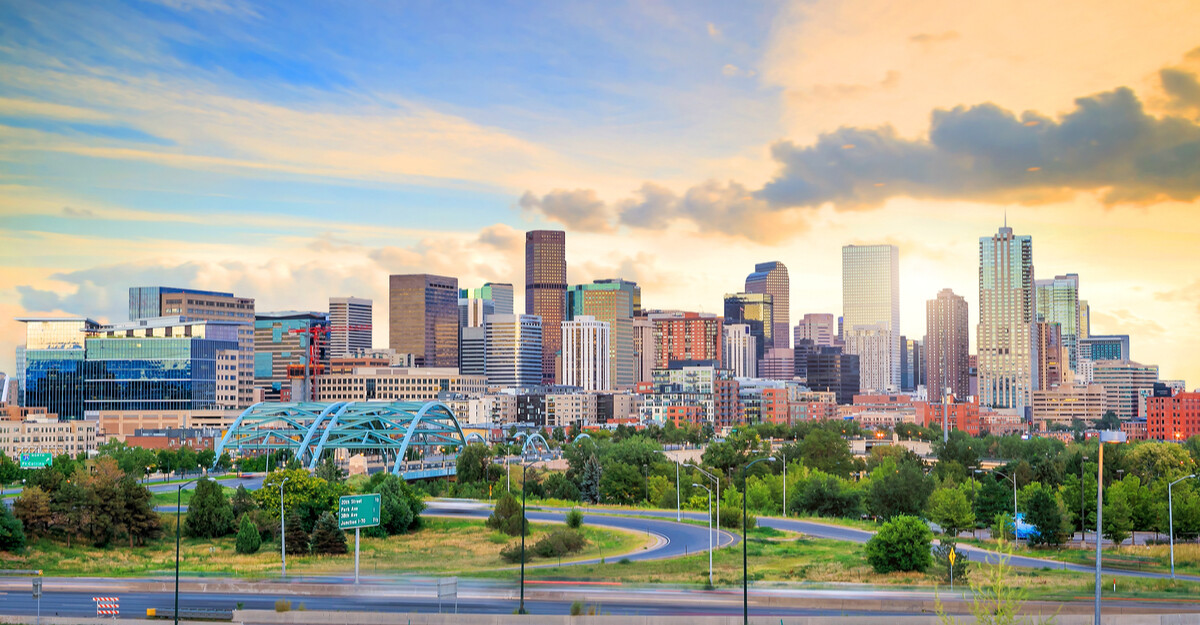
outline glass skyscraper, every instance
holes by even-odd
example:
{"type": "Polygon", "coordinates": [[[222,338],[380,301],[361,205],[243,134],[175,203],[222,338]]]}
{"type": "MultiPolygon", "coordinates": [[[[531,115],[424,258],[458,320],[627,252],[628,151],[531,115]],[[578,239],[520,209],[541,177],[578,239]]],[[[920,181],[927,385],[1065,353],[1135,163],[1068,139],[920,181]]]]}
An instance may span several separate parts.
{"type": "Polygon", "coordinates": [[[22,381],[26,406],[45,407],[48,412],[58,414],[61,419],[82,419],[84,415],[83,391],[86,331],[98,327],[97,323],[87,318],[20,318],[26,325],[26,341],[24,351],[24,377],[22,381]]]}
{"type": "Polygon", "coordinates": [[[994,236],[980,238],[979,306],[979,323],[977,329],[978,381],[980,405],[996,408],[1016,409],[1022,415],[1032,404],[1032,392],[1037,386],[1037,356],[1034,326],[1036,319],[1031,237],[1014,235],[1012,229],[1005,226],[994,236]]]}
{"type": "Polygon", "coordinates": [[[900,388],[899,282],[898,247],[891,245],[849,245],[842,248],[843,324],[842,336],[848,353],[863,356],[860,368],[861,389],[883,392],[894,391],[900,388]]]}
{"type": "Polygon", "coordinates": [[[412,354],[417,367],[458,367],[459,317],[459,291],[457,278],[425,274],[392,275],[389,279],[389,347],[399,354],[412,354]]]}
{"type": "Polygon", "coordinates": [[[1079,292],[1079,279],[1077,274],[1068,274],[1051,279],[1035,281],[1037,321],[1059,324],[1062,348],[1066,355],[1071,371],[1078,371],[1078,363],[1080,331],[1081,326],[1079,292]]]}
{"type": "Polygon", "coordinates": [[[726,294],[724,298],[724,324],[744,324],[750,327],[750,334],[756,338],[756,350],[755,357],[756,361],[762,360],[768,344],[773,344],[775,326],[774,317],[773,299],[770,294],[760,293],[738,293],[736,294],[726,294]]]}
{"type": "Polygon", "coordinates": [[[772,298],[773,329],[771,343],[766,348],[790,348],[790,284],[787,268],[783,263],[776,261],[755,264],[755,271],[747,276],[745,283],[745,292],[769,294],[772,298]]]}
{"type": "Polygon", "coordinates": [[[511,387],[536,386],[542,382],[542,345],[544,331],[539,318],[534,315],[492,315],[485,320],[485,368],[489,386],[511,387]]]}
{"type": "Polygon", "coordinates": [[[608,343],[609,355],[608,359],[610,370],[608,376],[609,383],[616,388],[629,388],[634,386],[636,374],[635,370],[636,364],[632,314],[634,293],[640,293],[636,284],[618,279],[597,281],[591,284],[573,285],[567,290],[567,319],[572,320],[582,316],[588,316],[609,324],[610,332],[608,343]]]}
{"type": "Polygon", "coordinates": [[[545,383],[555,383],[555,360],[561,346],[561,323],[566,317],[566,292],[567,286],[565,252],[565,231],[535,230],[526,233],[525,263],[526,297],[525,314],[537,316],[541,320],[542,332],[542,378],[545,383]]]}

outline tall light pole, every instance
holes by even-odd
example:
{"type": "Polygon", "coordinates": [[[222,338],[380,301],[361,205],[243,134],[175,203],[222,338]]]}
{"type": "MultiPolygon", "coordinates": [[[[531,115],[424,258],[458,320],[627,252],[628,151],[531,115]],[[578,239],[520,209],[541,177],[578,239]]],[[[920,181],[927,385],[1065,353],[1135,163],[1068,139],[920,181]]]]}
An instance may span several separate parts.
{"type": "Polygon", "coordinates": [[[1014,512],[1013,517],[1015,530],[1015,526],[1017,513],[1017,485],[1015,479],[1015,475],[1008,475],[992,469],[992,472],[1012,482],[1013,486],[1013,496],[1014,512]]]}
{"type": "Polygon", "coordinates": [[[281,533],[280,535],[281,543],[281,576],[286,579],[286,541],[285,516],[283,498],[283,490],[284,484],[291,478],[284,477],[279,486],[280,490],[281,533]]]}
{"type": "Polygon", "coordinates": [[[1094,625],[1101,625],[1101,573],[1102,567],[1101,563],[1102,553],[1101,548],[1102,544],[1101,535],[1102,530],[1103,502],[1102,496],[1103,484],[1103,452],[1105,443],[1122,443],[1126,441],[1127,435],[1122,431],[1100,431],[1099,436],[1097,503],[1097,512],[1095,566],[1095,589],[1094,612],[1094,625]]]}
{"type": "MultiPolygon", "coordinates": [[[[715,486],[715,490],[714,497],[716,501],[716,526],[719,532],[720,522],[720,508],[721,504],[720,491],[720,480],[713,474],[706,471],[698,466],[689,463],[685,465],[695,469],[709,479],[715,486]]],[[[719,546],[719,537],[717,543],[719,546]]]]}
{"type": "Polygon", "coordinates": [[[951,396],[952,390],[950,387],[945,387],[943,394],[943,442],[945,445],[948,441],[948,413],[949,401],[951,396]]]}
{"type": "Polygon", "coordinates": [[[700,487],[706,490],[708,497],[708,521],[709,555],[709,587],[713,588],[713,567],[712,563],[713,555],[713,548],[712,515],[712,504],[713,494],[711,488],[699,484],[693,483],[693,487],[700,487]]]}
{"type": "Polygon", "coordinates": [[[746,506],[747,498],[747,492],[746,473],[749,467],[761,462],[776,460],[772,455],[767,457],[758,459],[743,466],[741,473],[743,508],[743,522],[742,526],[743,534],[743,596],[744,618],[744,625],[749,625],[748,614],[748,556],[747,547],[748,535],[746,506]]]}
{"type": "Polygon", "coordinates": [[[525,562],[526,558],[525,547],[525,536],[527,527],[526,516],[526,477],[527,469],[534,463],[522,464],[522,514],[520,530],[521,534],[521,568],[520,601],[518,614],[527,614],[524,604],[525,578],[525,562]]]}
{"type": "Polygon", "coordinates": [[[1088,456],[1081,456],[1081,474],[1080,479],[1081,501],[1080,527],[1081,529],[1081,546],[1086,548],[1086,529],[1085,506],[1083,482],[1084,480],[1084,463],[1088,460],[1088,456]]]}
{"type": "Polygon", "coordinates": [[[1175,580],[1175,567],[1173,533],[1173,515],[1172,488],[1174,484],[1186,479],[1195,478],[1197,474],[1192,474],[1177,479],[1168,484],[1168,506],[1169,528],[1170,559],[1171,573],[1171,579],[1175,580]]]}
{"type": "Polygon", "coordinates": [[[681,522],[681,512],[680,499],[681,495],[680,484],[680,472],[679,474],[680,463],[662,450],[656,450],[656,452],[662,454],[676,464],[676,475],[677,497],[676,496],[677,504],[677,522],[681,522]]]}
{"type": "Polygon", "coordinates": [[[183,487],[196,481],[195,479],[181,484],[177,487],[176,530],[176,555],[174,605],[174,624],[178,625],[179,619],[179,587],[180,565],[180,524],[181,502],[181,492],[183,487]]]}

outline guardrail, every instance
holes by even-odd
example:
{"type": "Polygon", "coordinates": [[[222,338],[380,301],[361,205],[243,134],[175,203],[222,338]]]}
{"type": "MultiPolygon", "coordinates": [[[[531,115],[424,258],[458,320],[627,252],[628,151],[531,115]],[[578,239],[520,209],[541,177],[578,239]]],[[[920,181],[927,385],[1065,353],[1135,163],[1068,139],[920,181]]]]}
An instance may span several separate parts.
{"type": "MultiPolygon", "coordinates": [[[[233,610],[216,608],[180,608],[179,613],[179,619],[198,620],[227,621],[232,621],[233,617],[233,610]]],[[[174,619],[175,613],[173,609],[165,609],[147,608],[147,618],[156,619],[174,619]]]]}

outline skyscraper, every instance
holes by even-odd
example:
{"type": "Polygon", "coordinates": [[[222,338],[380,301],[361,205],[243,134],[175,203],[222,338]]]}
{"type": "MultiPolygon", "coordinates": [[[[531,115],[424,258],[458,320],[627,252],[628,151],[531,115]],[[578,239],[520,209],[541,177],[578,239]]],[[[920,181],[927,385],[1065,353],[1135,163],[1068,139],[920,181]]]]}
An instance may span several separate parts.
{"type": "Polygon", "coordinates": [[[561,365],[563,378],[562,383],[569,386],[576,386],[588,391],[603,391],[612,389],[610,360],[611,356],[610,348],[611,328],[610,324],[590,316],[580,315],[562,323],[562,350],[561,365]]]}
{"type": "Polygon", "coordinates": [[[925,341],[926,383],[930,391],[930,397],[940,396],[948,387],[958,401],[965,401],[970,396],[969,377],[969,326],[968,305],[965,298],[955,294],[951,289],[942,289],[935,299],[927,301],[927,327],[925,341]]]}
{"type": "Polygon", "coordinates": [[[860,368],[862,388],[884,392],[898,389],[900,384],[899,313],[899,278],[898,247],[891,245],[850,245],[842,247],[843,302],[843,340],[848,354],[861,354],[860,368]],[[870,348],[874,350],[882,344],[882,351],[874,354],[862,354],[861,350],[870,348]]]}
{"type": "Polygon", "coordinates": [[[654,369],[667,369],[672,362],[685,361],[711,361],[722,362],[723,318],[707,313],[682,312],[676,313],[650,314],[650,319],[654,327],[654,369]]]}
{"type": "MultiPolygon", "coordinates": [[[[309,332],[313,327],[328,326],[328,313],[303,311],[257,312],[255,320],[254,363],[255,387],[263,390],[267,401],[281,401],[286,386],[290,394],[289,379],[289,367],[303,367],[312,351],[312,362],[308,362],[310,375],[323,366],[328,364],[328,334],[324,332],[309,332]]],[[[301,387],[301,396],[294,399],[303,401],[304,389],[301,387]]]]}
{"type": "Polygon", "coordinates": [[[641,299],[641,289],[636,282],[630,281],[621,278],[595,279],[592,284],[601,285],[608,285],[614,288],[627,292],[630,297],[630,316],[635,317],[642,314],[641,299]]]}
{"type": "Polygon", "coordinates": [[[344,358],[357,351],[369,351],[372,347],[372,325],[373,303],[370,299],[351,297],[330,297],[329,302],[329,314],[330,324],[329,349],[331,358],[344,358]]]}
{"type": "Polygon", "coordinates": [[[542,381],[552,384],[555,380],[555,359],[561,347],[561,324],[566,314],[566,290],[565,231],[534,230],[526,233],[525,280],[526,314],[538,316],[541,320],[542,336],[542,381]]]}
{"type": "Polygon", "coordinates": [[[750,326],[746,324],[729,324],[724,326],[723,346],[724,368],[732,370],[735,377],[757,377],[757,352],[756,345],[757,339],[751,332],[750,326]]]}
{"type": "Polygon", "coordinates": [[[494,309],[490,314],[513,314],[514,292],[513,285],[509,283],[497,283],[487,282],[483,287],[474,289],[460,289],[459,299],[473,299],[490,300],[494,309]]]}
{"type": "Polygon", "coordinates": [[[654,324],[648,316],[638,316],[633,319],[633,339],[635,367],[635,384],[639,382],[647,382],[652,380],[652,373],[655,366],[655,335],[654,324]]]}
{"type": "Polygon", "coordinates": [[[608,379],[613,388],[632,388],[636,380],[635,368],[636,364],[633,319],[631,315],[633,308],[632,302],[637,284],[620,280],[606,280],[582,285],[572,285],[567,291],[567,320],[587,316],[609,324],[611,332],[608,344],[610,352],[608,360],[611,369],[608,379]]]}
{"type": "MultiPolygon", "coordinates": [[[[1059,324],[1063,352],[1066,354],[1067,364],[1072,371],[1078,371],[1078,343],[1081,325],[1079,291],[1079,279],[1077,274],[1068,274],[1045,280],[1035,280],[1035,290],[1037,321],[1059,324]]],[[[1043,388],[1049,388],[1048,384],[1043,380],[1043,388]]]]}
{"type": "Polygon", "coordinates": [[[26,325],[25,368],[22,384],[25,389],[25,406],[46,408],[48,412],[58,414],[61,419],[84,419],[84,387],[85,333],[99,326],[94,320],[83,318],[17,318],[26,325]]]}
{"type": "Polygon", "coordinates": [[[1035,329],[1036,315],[1034,289],[1034,268],[1032,260],[1032,237],[1025,235],[1015,236],[1011,228],[1004,225],[995,236],[980,238],[979,306],[979,322],[977,327],[978,375],[980,406],[1017,409],[1022,415],[1032,404],[1032,391],[1038,386],[1035,329]]]}
{"type": "Polygon", "coordinates": [[[808,354],[807,359],[807,379],[806,386],[815,391],[835,392],[837,404],[850,404],[860,388],[860,374],[859,359],[858,355],[844,354],[841,347],[820,347],[817,352],[808,354]]]}
{"type": "Polygon", "coordinates": [[[925,386],[926,374],[924,343],[920,340],[907,338],[903,334],[900,338],[901,358],[901,392],[915,392],[918,387],[925,386]]]}
{"type": "Polygon", "coordinates": [[[1061,327],[1058,323],[1040,321],[1035,324],[1035,335],[1037,359],[1037,372],[1038,386],[1036,390],[1053,388],[1063,382],[1065,378],[1064,371],[1067,367],[1067,360],[1064,356],[1064,349],[1061,327]]]}
{"type": "Polygon", "coordinates": [[[805,339],[813,341],[813,345],[817,347],[828,347],[834,345],[839,333],[837,319],[834,314],[818,313],[806,313],[795,328],[795,343],[805,339]]]}
{"type": "Polygon", "coordinates": [[[750,326],[750,332],[756,339],[756,360],[761,359],[772,341],[775,328],[773,301],[772,295],[763,293],[739,293],[735,294],[726,294],[724,298],[724,310],[725,324],[744,324],[750,326]]]}
{"type": "Polygon", "coordinates": [[[459,290],[456,278],[426,274],[391,275],[389,281],[389,348],[399,353],[412,354],[417,367],[437,367],[456,368],[458,364],[459,320],[458,301],[459,290]]]}
{"type": "Polygon", "coordinates": [[[512,387],[536,386],[542,382],[542,344],[543,332],[539,317],[532,315],[491,315],[485,321],[486,346],[485,369],[489,386],[512,387]]]}
{"type": "Polygon", "coordinates": [[[745,292],[750,293],[769,294],[772,300],[773,328],[767,349],[775,348],[786,349],[790,348],[789,330],[790,326],[790,284],[787,268],[783,263],[776,261],[755,264],[755,271],[747,276],[745,283],[745,292]]]}

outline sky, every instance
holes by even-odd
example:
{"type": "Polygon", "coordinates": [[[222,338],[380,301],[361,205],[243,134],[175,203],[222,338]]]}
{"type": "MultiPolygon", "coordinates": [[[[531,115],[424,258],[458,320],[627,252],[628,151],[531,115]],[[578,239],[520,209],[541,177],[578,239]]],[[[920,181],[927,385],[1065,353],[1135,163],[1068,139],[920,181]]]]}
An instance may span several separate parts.
{"type": "Polygon", "coordinates": [[[723,294],[740,291],[755,262],[778,260],[790,268],[792,324],[805,312],[841,312],[840,247],[885,242],[900,246],[901,331],[911,338],[925,334],[925,302],[949,287],[969,301],[972,328],[977,321],[978,241],[1004,224],[1032,237],[1037,278],[1078,272],[1095,334],[1130,333],[1133,359],[1160,366],[1162,377],[1200,385],[1200,100],[1200,5],[1194,1],[913,1],[616,2],[252,2],[237,0],[118,0],[104,3],[0,0],[0,371],[11,371],[25,315],[80,315],[106,321],[125,320],[130,285],[188,286],[256,297],[258,310],[327,309],[327,297],[353,295],[376,300],[374,343],[386,347],[387,274],[428,273],[456,276],[463,287],[511,281],[523,302],[523,230],[566,229],[569,282],[619,276],[642,284],[644,306],[721,312],[723,294]]]}

